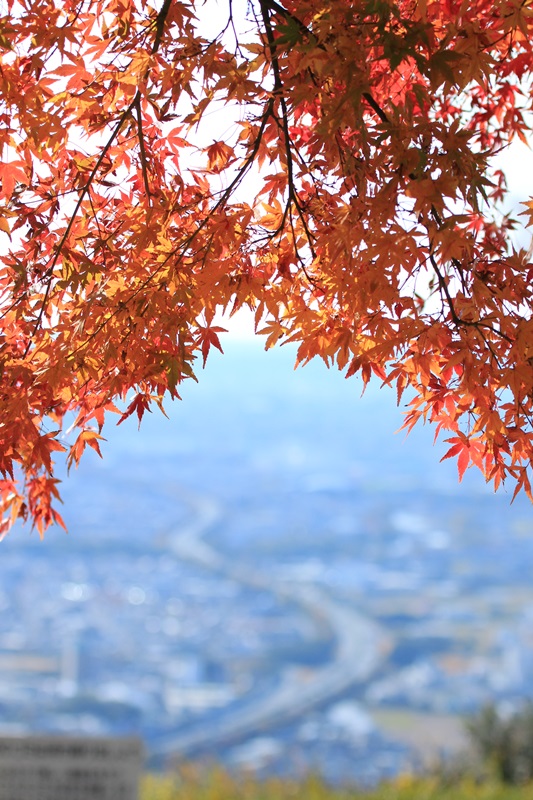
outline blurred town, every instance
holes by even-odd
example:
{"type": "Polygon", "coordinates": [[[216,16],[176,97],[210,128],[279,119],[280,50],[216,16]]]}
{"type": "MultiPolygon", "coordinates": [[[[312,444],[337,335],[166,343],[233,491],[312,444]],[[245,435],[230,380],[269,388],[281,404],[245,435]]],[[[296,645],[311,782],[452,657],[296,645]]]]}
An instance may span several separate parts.
{"type": "Polygon", "coordinates": [[[264,354],[256,344],[239,343],[224,357],[216,358],[167,419],[153,414],[138,434],[132,425],[108,430],[103,462],[91,457],[63,485],[68,535],[54,530],[43,541],[19,528],[2,543],[0,642],[0,732],[54,732],[78,734],[141,734],[154,767],[203,757],[263,775],[319,771],[329,780],[371,783],[430,757],[463,749],[462,719],[490,701],[512,709],[533,695],[530,678],[533,668],[533,511],[527,499],[494,492],[470,472],[459,486],[454,465],[438,462],[444,449],[433,448],[431,430],[394,435],[402,420],[391,393],[373,386],[360,398],[361,386],[313,365],[293,374],[290,353],[264,354]]]}

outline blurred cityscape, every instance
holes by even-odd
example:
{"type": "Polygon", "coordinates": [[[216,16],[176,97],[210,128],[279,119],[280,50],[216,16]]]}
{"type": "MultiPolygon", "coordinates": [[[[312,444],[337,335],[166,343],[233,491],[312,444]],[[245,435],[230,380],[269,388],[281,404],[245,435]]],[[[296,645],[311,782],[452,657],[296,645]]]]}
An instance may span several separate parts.
{"type": "Polygon", "coordinates": [[[69,535],[54,529],[41,544],[36,534],[20,528],[3,541],[0,608],[0,732],[55,732],[79,734],[141,734],[155,768],[183,759],[206,758],[263,775],[320,771],[328,780],[370,783],[437,754],[464,748],[461,720],[489,700],[512,708],[533,695],[530,677],[533,670],[533,510],[525,497],[510,505],[511,492],[494,494],[480,476],[468,473],[459,485],[454,464],[439,462],[444,447],[433,447],[431,429],[394,435],[402,420],[392,392],[372,385],[361,398],[361,386],[317,364],[292,372],[292,351],[262,352],[260,342],[231,342],[224,357],[212,357],[198,384],[185,387],[183,401],[168,409],[171,422],[154,412],[137,431],[133,422],[107,428],[103,462],[91,456],[62,484],[69,535]]]}

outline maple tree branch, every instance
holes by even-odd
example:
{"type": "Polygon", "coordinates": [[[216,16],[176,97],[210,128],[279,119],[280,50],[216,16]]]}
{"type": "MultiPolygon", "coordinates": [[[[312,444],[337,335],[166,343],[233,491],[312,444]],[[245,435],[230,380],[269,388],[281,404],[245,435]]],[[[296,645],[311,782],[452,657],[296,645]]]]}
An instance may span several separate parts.
{"type": "MultiPolygon", "coordinates": [[[[436,274],[439,281],[439,285],[444,292],[453,322],[458,327],[474,327],[478,330],[484,328],[488,330],[512,344],[513,340],[502,331],[496,328],[489,323],[479,320],[475,321],[469,320],[465,320],[459,317],[455,309],[454,303],[446,281],[439,268],[433,253],[430,252],[429,259],[436,274]]],[[[483,331],[480,331],[484,339],[483,331]]]]}
{"type": "MultiPolygon", "coordinates": [[[[267,101],[265,108],[261,117],[261,122],[252,149],[246,158],[235,177],[224,191],[214,207],[209,212],[210,215],[219,210],[220,207],[227,202],[234,190],[242,181],[244,177],[252,165],[259,151],[267,123],[273,112],[274,102],[274,98],[270,97],[267,101]]],[[[209,216],[201,223],[202,227],[206,224],[209,216]]]]}
{"type": "MultiPolygon", "coordinates": [[[[292,150],[292,142],[289,129],[289,115],[283,88],[283,84],[277,52],[277,48],[272,28],[269,11],[269,0],[260,0],[261,12],[266,32],[274,76],[274,94],[278,96],[281,108],[281,128],[282,128],[287,166],[287,178],[289,194],[289,204],[285,209],[281,225],[285,223],[289,206],[292,202],[295,207],[305,232],[309,247],[314,259],[316,256],[313,243],[313,237],[302,209],[295,184],[294,173],[294,166],[292,150]]],[[[315,285],[315,281],[309,276],[308,271],[304,269],[305,276],[315,285]]]]}
{"type": "Polygon", "coordinates": [[[154,23],[156,32],[151,53],[153,55],[158,52],[163,36],[165,24],[172,2],[172,0],[165,0],[160,10],[157,15],[154,23]]]}
{"type": "Polygon", "coordinates": [[[113,143],[118,136],[127,118],[131,113],[137,100],[138,91],[134,99],[122,113],[111,135],[104,146],[80,194],[65,230],[57,246],[50,265],[46,270],[43,276],[47,281],[45,291],[40,306],[36,321],[22,356],[27,357],[33,339],[41,324],[47,307],[52,285],[54,270],[64,246],[71,231],[82,204],[107,154],[113,143]]]}
{"type": "Polygon", "coordinates": [[[220,35],[222,35],[227,29],[229,24],[231,26],[233,33],[235,39],[236,51],[242,57],[243,55],[234,21],[233,8],[233,0],[229,0],[229,18],[228,23],[220,35]]]}
{"type": "MultiPolygon", "coordinates": [[[[456,312],[453,300],[449,291],[447,283],[439,268],[433,252],[430,251],[429,255],[429,259],[434,271],[437,276],[439,282],[439,286],[445,295],[452,319],[456,326],[465,325],[472,325],[476,323],[467,322],[459,318],[456,312]]],[[[429,247],[432,247],[431,243],[429,247]]]]}
{"type": "Polygon", "coordinates": [[[117,307],[110,315],[103,320],[87,338],[87,339],[67,355],[69,359],[73,357],[90,343],[124,307],[143,291],[168,264],[171,258],[175,257],[181,249],[183,254],[206,226],[212,217],[228,200],[234,190],[240,183],[254,162],[260,147],[267,123],[273,111],[274,98],[270,97],[267,101],[262,115],[259,129],[252,149],[246,158],[238,173],[209,212],[193,232],[175,247],[158,266],[137,288],[132,291],[127,301],[122,302],[121,307],[117,307]]]}
{"type": "Polygon", "coordinates": [[[148,176],[147,159],[142,122],[141,95],[138,91],[136,99],[135,107],[137,119],[137,127],[141,165],[142,173],[149,206],[151,205],[151,195],[148,176]]]}
{"type": "MultiPolygon", "coordinates": [[[[304,260],[301,255],[297,244],[297,240],[292,211],[292,208],[289,212],[289,221],[291,229],[295,253],[297,259],[308,281],[314,286],[322,291],[324,291],[323,287],[308,273],[306,265],[304,260]]],[[[306,233],[307,236],[307,230],[306,233]]]]}
{"type": "MultiPolygon", "coordinates": [[[[287,155],[287,172],[289,188],[289,196],[293,200],[306,235],[311,252],[315,258],[313,242],[314,237],[311,233],[295,188],[293,173],[292,144],[288,124],[288,115],[279,66],[279,62],[276,51],[276,43],[274,38],[268,9],[280,14],[295,23],[303,34],[306,35],[316,43],[316,37],[310,29],[297,17],[274,0],[259,0],[263,19],[265,26],[274,75],[274,91],[278,93],[282,110],[282,125],[287,155]]],[[[369,91],[365,91],[362,95],[371,107],[384,123],[391,124],[386,113],[377,102],[369,91]]],[[[322,50],[327,49],[320,43],[318,47],[322,50]]],[[[315,286],[315,281],[310,279],[315,286]]]]}
{"type": "MultiPolygon", "coordinates": [[[[429,259],[436,274],[441,288],[444,292],[453,322],[457,326],[467,326],[479,328],[483,327],[490,330],[497,335],[511,343],[513,342],[504,332],[481,320],[475,321],[467,321],[462,319],[458,316],[447,284],[437,264],[434,254],[430,251],[429,259]]],[[[374,99],[370,93],[364,92],[363,96],[383,122],[388,123],[389,119],[384,111],[374,99]]],[[[439,230],[443,229],[445,223],[434,204],[431,204],[430,210],[433,218],[439,230]]],[[[450,259],[451,264],[458,270],[462,278],[464,271],[463,266],[459,260],[454,257],[450,259]]],[[[417,177],[413,172],[408,175],[411,180],[417,180],[417,177]]]]}
{"type": "MultiPolygon", "coordinates": [[[[317,38],[313,32],[308,28],[302,20],[287,9],[274,0],[261,0],[260,4],[262,9],[266,7],[290,20],[295,23],[301,32],[317,44],[317,38]]],[[[386,113],[377,102],[369,91],[365,91],[361,94],[371,107],[384,123],[391,123],[386,113]]],[[[319,49],[326,50],[324,44],[318,44],[319,49]]]]}
{"type": "Polygon", "coordinates": [[[265,0],[261,0],[260,4],[263,20],[265,27],[274,76],[274,93],[279,99],[282,111],[282,116],[281,125],[283,130],[285,150],[287,162],[287,172],[289,187],[289,192],[294,186],[294,182],[292,156],[290,134],[288,128],[288,115],[286,103],[283,91],[283,83],[281,78],[279,62],[276,51],[276,43],[274,37],[267,5],[265,0]]]}
{"type": "Polygon", "coordinates": [[[297,25],[300,31],[316,41],[316,37],[308,27],[303,22],[303,21],[287,9],[274,0],[262,0],[262,5],[292,21],[297,25]]]}
{"type": "MultiPolygon", "coordinates": [[[[46,309],[51,290],[54,270],[62,250],[71,231],[80,208],[104,160],[112,145],[118,136],[126,120],[135,108],[138,107],[139,140],[143,177],[149,201],[150,203],[150,193],[146,165],[146,155],[144,149],[144,140],[142,130],[142,121],[140,113],[141,91],[137,89],[135,96],[129,105],[122,113],[111,135],[104,146],[81,192],[66,228],[57,247],[51,263],[44,275],[47,281],[45,291],[41,303],[38,315],[22,356],[26,357],[30,349],[32,341],[42,322],[46,309]]],[[[165,0],[155,20],[156,35],[152,49],[152,55],[158,51],[163,35],[165,23],[173,0],[165,0]]]]}
{"type": "Polygon", "coordinates": [[[371,94],[370,92],[366,91],[362,93],[363,97],[381,120],[381,121],[390,125],[390,121],[386,113],[377,102],[371,94]]]}

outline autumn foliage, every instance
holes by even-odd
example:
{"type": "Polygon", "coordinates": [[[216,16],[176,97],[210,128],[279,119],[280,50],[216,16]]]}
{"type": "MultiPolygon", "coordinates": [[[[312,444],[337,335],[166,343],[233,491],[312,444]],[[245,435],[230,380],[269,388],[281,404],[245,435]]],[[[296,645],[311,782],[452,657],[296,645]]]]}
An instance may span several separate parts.
{"type": "MultiPolygon", "coordinates": [[[[298,342],[298,363],[317,357],[367,382],[372,377],[414,391],[405,426],[430,419],[449,441],[447,456],[457,457],[460,473],[475,464],[496,487],[505,480],[531,494],[528,472],[533,454],[533,368],[532,265],[529,253],[512,244],[514,221],[499,210],[507,186],[495,159],[515,137],[527,142],[531,125],[533,7],[528,0],[256,0],[249,3],[167,0],[155,7],[136,0],[5,0],[0,25],[0,173],[1,397],[0,460],[4,531],[18,518],[30,519],[41,533],[58,520],[54,456],[76,465],[88,445],[98,451],[103,424],[138,416],[173,396],[220,342],[215,312],[249,307],[267,344],[298,342]]],[[[523,197],[526,219],[533,219],[533,202],[523,197]]]]}

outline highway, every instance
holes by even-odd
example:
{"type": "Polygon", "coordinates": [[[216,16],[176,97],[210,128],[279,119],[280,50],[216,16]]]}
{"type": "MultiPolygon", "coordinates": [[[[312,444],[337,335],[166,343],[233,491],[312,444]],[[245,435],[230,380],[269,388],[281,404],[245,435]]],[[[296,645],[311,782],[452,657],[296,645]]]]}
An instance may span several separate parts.
{"type": "Polygon", "coordinates": [[[316,707],[321,706],[338,696],[351,687],[368,680],[380,665],[390,648],[389,638],[379,625],[349,606],[335,601],[319,588],[311,585],[286,582],[266,577],[248,564],[231,560],[213,549],[203,538],[207,532],[220,519],[220,511],[216,504],[207,499],[187,495],[186,500],[194,508],[195,516],[192,522],[178,533],[172,535],[168,546],[177,557],[190,561],[240,582],[245,585],[272,592],[281,601],[297,603],[316,620],[327,626],[336,644],[331,662],[313,671],[304,683],[291,669],[285,670],[278,685],[268,696],[255,698],[251,695],[249,702],[234,708],[230,706],[214,721],[192,723],[187,731],[168,737],[157,748],[156,757],[191,757],[204,751],[227,745],[271,728],[281,726],[296,719],[316,707]]]}

